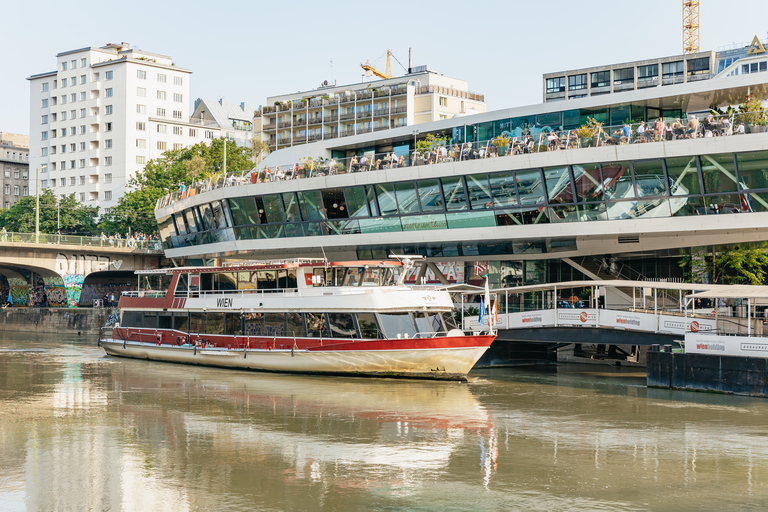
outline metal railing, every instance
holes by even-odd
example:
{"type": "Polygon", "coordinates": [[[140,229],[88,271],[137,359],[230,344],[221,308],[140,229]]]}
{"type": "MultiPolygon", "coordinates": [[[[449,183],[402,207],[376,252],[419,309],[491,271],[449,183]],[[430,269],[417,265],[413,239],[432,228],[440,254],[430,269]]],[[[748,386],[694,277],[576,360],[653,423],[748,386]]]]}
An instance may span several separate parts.
{"type": "MultiPolygon", "coordinates": [[[[163,207],[201,192],[227,186],[295,179],[446,163],[488,158],[509,157],[528,154],[634,144],[664,143],[701,138],[737,136],[750,133],[755,134],[766,132],[766,119],[763,114],[747,113],[719,116],[706,115],[690,116],[685,119],[659,119],[655,121],[557,131],[544,129],[535,133],[518,129],[505,133],[505,137],[475,142],[438,144],[428,150],[411,151],[407,154],[381,153],[337,159],[320,157],[299,163],[288,163],[271,168],[264,165],[238,175],[230,175],[226,180],[221,177],[213,178],[188,187],[182,187],[158,200],[156,208],[163,207]]],[[[376,131],[378,127],[366,128],[342,131],[345,136],[376,131]]],[[[290,139],[270,139],[269,144],[288,144],[290,139]]],[[[323,138],[332,138],[339,135],[325,134],[323,138]]],[[[393,113],[401,107],[392,108],[393,113]]]]}
{"type": "Polygon", "coordinates": [[[123,238],[117,239],[113,237],[87,236],[64,235],[52,234],[40,234],[36,236],[35,233],[0,232],[0,243],[6,244],[17,243],[35,243],[52,245],[73,245],[89,247],[119,248],[137,250],[144,250],[156,252],[162,252],[162,245],[160,240],[150,239],[145,239],[139,240],[128,238],[123,238]]]}

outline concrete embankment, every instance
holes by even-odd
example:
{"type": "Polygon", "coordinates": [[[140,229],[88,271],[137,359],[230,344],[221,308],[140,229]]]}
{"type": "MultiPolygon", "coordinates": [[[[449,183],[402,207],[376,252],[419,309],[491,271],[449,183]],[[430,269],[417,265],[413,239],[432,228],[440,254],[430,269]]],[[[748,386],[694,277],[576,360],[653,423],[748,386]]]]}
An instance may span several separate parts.
{"type": "Polygon", "coordinates": [[[41,308],[25,307],[17,308],[9,307],[0,311],[0,330],[9,331],[78,334],[98,334],[100,327],[104,325],[109,315],[112,310],[107,308],[41,308]]]}

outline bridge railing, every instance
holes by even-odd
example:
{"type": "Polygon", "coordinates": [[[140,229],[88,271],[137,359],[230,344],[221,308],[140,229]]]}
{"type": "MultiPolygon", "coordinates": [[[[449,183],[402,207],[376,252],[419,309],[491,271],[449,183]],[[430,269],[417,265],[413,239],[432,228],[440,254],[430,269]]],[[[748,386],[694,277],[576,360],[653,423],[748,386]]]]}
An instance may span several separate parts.
{"type": "Polygon", "coordinates": [[[41,234],[12,232],[0,232],[0,243],[32,243],[62,245],[73,245],[90,247],[117,248],[142,250],[162,252],[162,243],[158,240],[151,240],[119,239],[97,236],[84,236],[49,234],[41,234]]]}

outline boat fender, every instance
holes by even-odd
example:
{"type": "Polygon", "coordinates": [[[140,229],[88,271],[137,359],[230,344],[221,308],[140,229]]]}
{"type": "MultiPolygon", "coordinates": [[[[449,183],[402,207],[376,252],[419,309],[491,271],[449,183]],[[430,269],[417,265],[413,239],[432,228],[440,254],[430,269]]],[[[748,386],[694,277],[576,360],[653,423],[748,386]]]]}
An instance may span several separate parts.
{"type": "Polygon", "coordinates": [[[156,342],[157,346],[160,346],[162,342],[162,333],[158,332],[156,334],[156,342]]]}

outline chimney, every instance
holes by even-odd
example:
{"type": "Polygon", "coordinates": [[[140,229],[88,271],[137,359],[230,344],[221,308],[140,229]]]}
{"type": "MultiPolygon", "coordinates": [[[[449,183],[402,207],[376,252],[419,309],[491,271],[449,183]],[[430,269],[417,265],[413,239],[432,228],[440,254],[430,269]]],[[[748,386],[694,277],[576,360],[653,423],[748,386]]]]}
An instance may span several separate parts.
{"type": "Polygon", "coordinates": [[[246,104],[245,102],[241,102],[240,106],[243,112],[247,111],[246,110],[246,104]]]}
{"type": "Polygon", "coordinates": [[[409,48],[409,56],[408,69],[408,73],[409,75],[412,71],[413,64],[413,52],[412,48],[409,48]]]}

